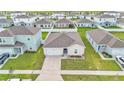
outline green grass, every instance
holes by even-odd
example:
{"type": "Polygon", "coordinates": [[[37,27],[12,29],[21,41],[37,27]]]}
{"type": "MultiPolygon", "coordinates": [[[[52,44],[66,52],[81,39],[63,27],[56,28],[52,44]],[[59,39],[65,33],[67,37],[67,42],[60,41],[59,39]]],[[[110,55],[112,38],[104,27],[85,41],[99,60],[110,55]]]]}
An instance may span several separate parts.
{"type": "Polygon", "coordinates": [[[114,71],[118,70],[121,70],[119,66],[114,62],[116,61],[106,60],[102,60],[99,55],[99,54],[95,52],[95,51],[92,47],[88,40],[86,39],[85,35],[86,31],[93,29],[91,28],[78,28],[78,32],[79,32],[82,39],[86,47],[84,55],[85,57],[84,61],[83,59],[74,59],[76,60],[72,59],[62,59],[61,65],[61,69],[64,70],[116,70],[114,71]]]}
{"type": "Polygon", "coordinates": [[[42,32],[42,39],[45,40],[46,36],[47,38],[48,33],[49,32],[42,32]]]}
{"type": "Polygon", "coordinates": [[[103,28],[110,29],[118,29],[122,27],[114,26],[108,26],[110,27],[105,27],[103,28]]]}
{"type": "Polygon", "coordinates": [[[111,76],[97,75],[62,75],[63,79],[66,81],[120,81],[124,80],[124,76],[111,76]]]}
{"type": "Polygon", "coordinates": [[[44,58],[43,49],[44,48],[40,47],[37,52],[28,52],[21,55],[17,58],[15,59],[9,59],[7,63],[2,67],[2,70],[7,70],[11,69],[16,70],[30,70],[37,69],[41,69],[41,68],[43,64],[44,58]]]}
{"type": "Polygon", "coordinates": [[[4,81],[9,79],[14,78],[26,79],[30,79],[35,80],[37,78],[38,74],[0,74],[0,81],[4,81]]]}
{"type": "Polygon", "coordinates": [[[120,39],[124,40],[124,32],[111,32],[111,34],[112,34],[116,37],[120,39]]]}

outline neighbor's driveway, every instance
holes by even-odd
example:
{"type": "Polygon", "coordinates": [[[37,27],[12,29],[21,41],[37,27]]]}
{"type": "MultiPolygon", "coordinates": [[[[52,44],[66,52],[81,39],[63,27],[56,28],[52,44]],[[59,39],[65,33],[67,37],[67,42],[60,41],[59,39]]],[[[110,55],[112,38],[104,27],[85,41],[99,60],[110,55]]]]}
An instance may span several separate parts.
{"type": "Polygon", "coordinates": [[[63,80],[61,76],[61,57],[59,56],[47,56],[44,61],[44,63],[40,74],[37,78],[36,80],[40,80],[39,81],[41,80],[52,81],[62,81],[63,80]]]}

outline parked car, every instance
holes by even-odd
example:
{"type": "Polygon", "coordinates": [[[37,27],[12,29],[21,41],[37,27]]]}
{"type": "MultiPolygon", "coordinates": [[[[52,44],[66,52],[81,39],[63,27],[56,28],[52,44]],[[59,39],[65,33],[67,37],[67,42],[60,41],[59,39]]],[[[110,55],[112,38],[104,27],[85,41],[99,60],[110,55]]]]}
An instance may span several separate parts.
{"type": "Polygon", "coordinates": [[[116,56],[116,60],[124,67],[124,57],[122,56],[116,56]]]}
{"type": "Polygon", "coordinates": [[[8,54],[10,53],[5,53],[1,55],[0,56],[0,64],[1,66],[10,55],[8,54]]]}

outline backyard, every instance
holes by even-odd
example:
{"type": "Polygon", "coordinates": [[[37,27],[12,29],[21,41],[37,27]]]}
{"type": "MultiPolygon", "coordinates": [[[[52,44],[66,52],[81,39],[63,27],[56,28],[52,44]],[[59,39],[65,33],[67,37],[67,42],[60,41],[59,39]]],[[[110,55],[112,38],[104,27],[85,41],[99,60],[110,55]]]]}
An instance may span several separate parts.
{"type": "Polygon", "coordinates": [[[9,69],[16,70],[28,70],[41,69],[43,64],[44,58],[43,48],[41,47],[36,51],[38,52],[27,52],[19,56],[18,58],[14,59],[9,59],[7,63],[6,61],[6,64],[0,69],[3,70],[11,70],[9,69]]]}
{"type": "Polygon", "coordinates": [[[114,71],[119,70],[121,70],[119,66],[117,65],[115,61],[109,60],[102,60],[99,55],[99,54],[95,52],[95,51],[92,47],[87,39],[86,39],[85,35],[86,31],[94,29],[92,28],[78,28],[78,32],[79,32],[82,39],[86,47],[84,57],[85,55],[85,59],[84,60],[82,59],[62,59],[61,65],[61,69],[64,70],[116,70],[114,71]]]}
{"type": "Polygon", "coordinates": [[[112,34],[116,37],[122,40],[124,40],[124,32],[111,32],[111,34],[112,34]]]}
{"type": "Polygon", "coordinates": [[[123,81],[124,80],[124,76],[111,76],[97,75],[62,75],[63,79],[66,81],[123,81]]]}

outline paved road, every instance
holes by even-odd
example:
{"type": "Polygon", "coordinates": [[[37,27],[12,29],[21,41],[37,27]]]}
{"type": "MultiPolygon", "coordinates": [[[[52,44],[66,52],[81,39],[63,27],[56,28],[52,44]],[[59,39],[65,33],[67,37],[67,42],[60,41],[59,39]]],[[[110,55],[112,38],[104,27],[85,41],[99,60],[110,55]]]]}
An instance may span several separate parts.
{"type": "Polygon", "coordinates": [[[62,81],[63,80],[61,76],[61,57],[59,56],[50,56],[45,58],[43,66],[40,74],[37,78],[36,80],[40,81],[44,80],[42,81],[62,81]]]}
{"type": "Polygon", "coordinates": [[[61,74],[74,75],[124,75],[124,71],[98,71],[84,70],[63,70],[62,69],[61,74]]]}

